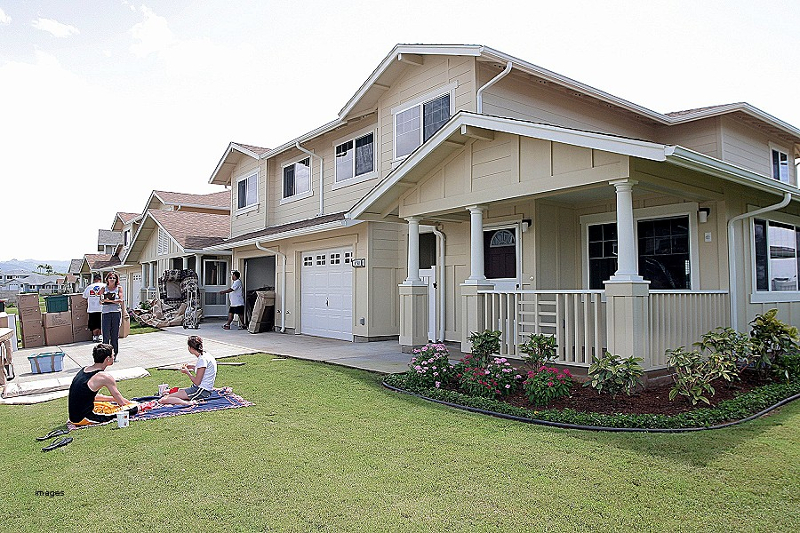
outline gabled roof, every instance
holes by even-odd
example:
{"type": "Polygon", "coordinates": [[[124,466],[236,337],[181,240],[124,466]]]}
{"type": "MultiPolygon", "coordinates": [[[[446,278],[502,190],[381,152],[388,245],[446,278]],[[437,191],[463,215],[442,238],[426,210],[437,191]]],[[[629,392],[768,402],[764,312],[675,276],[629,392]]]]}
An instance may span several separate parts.
{"type": "Polygon", "coordinates": [[[123,237],[122,233],[103,229],[98,229],[98,246],[115,245],[122,244],[123,240],[123,237]]]}
{"type": "Polygon", "coordinates": [[[80,259],[72,259],[68,268],[68,274],[79,274],[82,268],[85,259],[80,259]]]}
{"type": "Polygon", "coordinates": [[[116,215],[120,220],[123,224],[127,224],[136,219],[142,215],[139,213],[134,213],[118,212],[116,215]]]}
{"type": "Polygon", "coordinates": [[[231,142],[228,146],[209,179],[209,184],[230,185],[231,181],[230,173],[242,157],[249,157],[253,159],[258,160],[265,154],[269,152],[269,148],[261,147],[239,143],[231,142]]]}
{"type": "Polygon", "coordinates": [[[221,243],[213,246],[208,247],[209,249],[224,250],[266,241],[285,238],[291,235],[308,231],[319,231],[323,229],[336,228],[340,227],[346,223],[345,212],[339,212],[331,214],[281,225],[277,226],[272,226],[268,228],[228,239],[221,243]]]}
{"type": "Polygon", "coordinates": [[[654,161],[667,162],[700,171],[776,194],[797,191],[792,187],[753,172],[681,147],[660,144],[613,135],[585,131],[519,120],[461,111],[452,117],[436,134],[410,154],[402,163],[383,179],[346,214],[347,218],[370,218],[390,211],[399,198],[409,188],[394,186],[401,182],[412,187],[428,172],[455,151],[462,148],[467,137],[482,136],[488,138],[494,132],[501,132],[593,149],[654,161]]]}
{"type": "Polygon", "coordinates": [[[153,199],[157,200],[162,204],[166,206],[181,207],[189,207],[222,210],[230,210],[230,191],[226,190],[208,194],[196,194],[153,190],[147,204],[146,210],[152,209],[153,199]]]}
{"type": "MultiPolygon", "coordinates": [[[[501,67],[511,61],[514,70],[526,73],[542,83],[560,87],[578,96],[592,99],[605,105],[633,115],[654,125],[676,125],[723,114],[740,113],[768,126],[775,132],[800,143],[800,129],[776,118],[747,103],[719,105],[679,112],[662,114],[528,62],[483,45],[423,44],[398,44],[389,53],[340,111],[336,119],[260,155],[260,159],[267,159],[306,141],[346,124],[350,120],[374,111],[377,101],[385,91],[402,73],[408,63],[421,64],[425,55],[471,56],[482,62],[494,64],[501,67]]],[[[215,170],[211,183],[220,183],[212,180],[219,170],[215,170]]]]}
{"type": "Polygon", "coordinates": [[[131,257],[134,263],[138,261],[138,255],[142,253],[150,237],[161,228],[185,252],[198,251],[204,248],[218,244],[230,235],[230,216],[226,214],[192,212],[188,211],[171,211],[153,210],[146,213],[139,228],[124,253],[123,261],[128,262],[131,257]]]}
{"type": "Polygon", "coordinates": [[[120,258],[118,256],[109,254],[86,254],[84,257],[92,271],[106,269],[115,267],[121,264],[120,258]]]}

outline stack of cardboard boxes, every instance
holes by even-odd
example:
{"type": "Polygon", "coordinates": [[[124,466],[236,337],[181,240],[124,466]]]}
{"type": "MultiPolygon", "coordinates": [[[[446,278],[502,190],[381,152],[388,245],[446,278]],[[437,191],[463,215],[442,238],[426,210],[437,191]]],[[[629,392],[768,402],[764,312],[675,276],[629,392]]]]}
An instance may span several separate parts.
{"type": "Polygon", "coordinates": [[[21,323],[23,343],[26,348],[35,347],[40,347],[45,345],[44,330],[42,320],[42,315],[39,304],[39,295],[35,294],[21,294],[18,298],[18,317],[21,323]]]}
{"type": "Polygon", "coordinates": [[[45,345],[52,346],[63,344],[69,344],[73,342],[72,323],[72,313],[69,311],[44,313],[42,317],[44,328],[45,345]]]}
{"type": "Polygon", "coordinates": [[[92,334],[88,327],[88,301],[83,298],[82,294],[69,294],[70,309],[72,314],[72,331],[74,342],[90,341],[92,338],[92,334]]]}

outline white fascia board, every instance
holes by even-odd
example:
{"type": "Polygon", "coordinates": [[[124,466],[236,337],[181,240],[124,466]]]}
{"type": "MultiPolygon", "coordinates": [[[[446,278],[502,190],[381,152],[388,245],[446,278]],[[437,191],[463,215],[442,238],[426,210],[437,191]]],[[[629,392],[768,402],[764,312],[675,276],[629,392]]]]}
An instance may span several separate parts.
{"type": "Polygon", "coordinates": [[[746,102],[740,102],[715,107],[676,117],[668,117],[672,124],[677,124],[696,120],[706,118],[728,114],[738,111],[743,112],[786,132],[796,137],[800,138],[800,129],[773,116],[746,102]]]}
{"type": "Polygon", "coordinates": [[[230,250],[265,242],[272,242],[293,237],[308,235],[318,232],[326,231],[340,228],[362,222],[363,221],[353,221],[342,219],[316,226],[312,226],[254,238],[229,244],[222,244],[209,247],[202,249],[205,251],[230,250]]]}
{"type": "Polygon", "coordinates": [[[260,159],[259,155],[233,142],[230,142],[224,153],[213,172],[208,181],[209,184],[218,184],[227,185],[229,182],[221,183],[216,183],[215,179],[230,154],[235,150],[258,161],[260,159]]]}
{"type": "Polygon", "coordinates": [[[665,161],[667,146],[660,144],[603,134],[565,128],[461,111],[456,115],[428,141],[416,149],[394,170],[351,208],[346,217],[351,219],[360,216],[376,200],[386,193],[421,161],[437,148],[442,142],[465,126],[471,126],[488,130],[512,134],[609,152],[656,161],[665,161]]]}
{"type": "Polygon", "coordinates": [[[778,195],[792,194],[793,199],[800,201],[800,189],[749,170],[694,151],[680,146],[670,146],[667,150],[666,161],[681,167],[711,175],[752,188],[778,195]]]}
{"type": "Polygon", "coordinates": [[[363,97],[381,75],[396,61],[399,54],[440,55],[452,55],[479,56],[483,47],[480,45],[427,45],[397,44],[365,81],[352,97],[348,101],[338,114],[340,118],[347,115],[363,97]]]}

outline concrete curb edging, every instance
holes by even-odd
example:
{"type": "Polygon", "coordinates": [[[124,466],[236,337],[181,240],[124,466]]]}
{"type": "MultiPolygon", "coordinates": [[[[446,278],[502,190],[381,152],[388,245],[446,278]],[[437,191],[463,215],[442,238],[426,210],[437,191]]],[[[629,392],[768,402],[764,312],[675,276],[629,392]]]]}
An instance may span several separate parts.
{"type": "Polygon", "coordinates": [[[726,428],[756,419],[775,409],[800,398],[800,394],[796,394],[781,401],[759,412],[742,419],[713,426],[703,427],[677,428],[627,428],[600,426],[592,426],[554,422],[545,420],[521,417],[462,405],[432,398],[395,387],[382,380],[382,384],[386,389],[417,397],[432,402],[467,411],[515,421],[566,429],[613,432],[648,433],[679,433],[710,430],[726,428]]]}

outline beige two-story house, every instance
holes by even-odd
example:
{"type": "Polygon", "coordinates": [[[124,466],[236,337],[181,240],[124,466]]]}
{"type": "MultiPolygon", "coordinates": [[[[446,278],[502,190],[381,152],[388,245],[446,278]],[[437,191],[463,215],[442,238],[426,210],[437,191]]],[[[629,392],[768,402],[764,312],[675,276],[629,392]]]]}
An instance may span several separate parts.
{"type": "Polygon", "coordinates": [[[331,122],[273,149],[231,143],[209,181],[232,187],[230,239],[213,249],[232,252],[233,265],[278,288],[278,327],[284,331],[356,340],[397,336],[404,347],[435,340],[458,341],[466,352],[469,332],[487,328],[503,330],[503,354],[518,355],[518,346],[531,332],[556,335],[562,363],[585,366],[602,350],[644,357],[647,368],[664,367],[664,349],[691,344],[710,328],[729,325],[743,331],[756,313],[778,306],[781,320],[800,324],[800,208],[795,160],[800,156],[800,130],[744,102],[661,114],[487,47],[475,45],[397,45],[331,122]]]}

